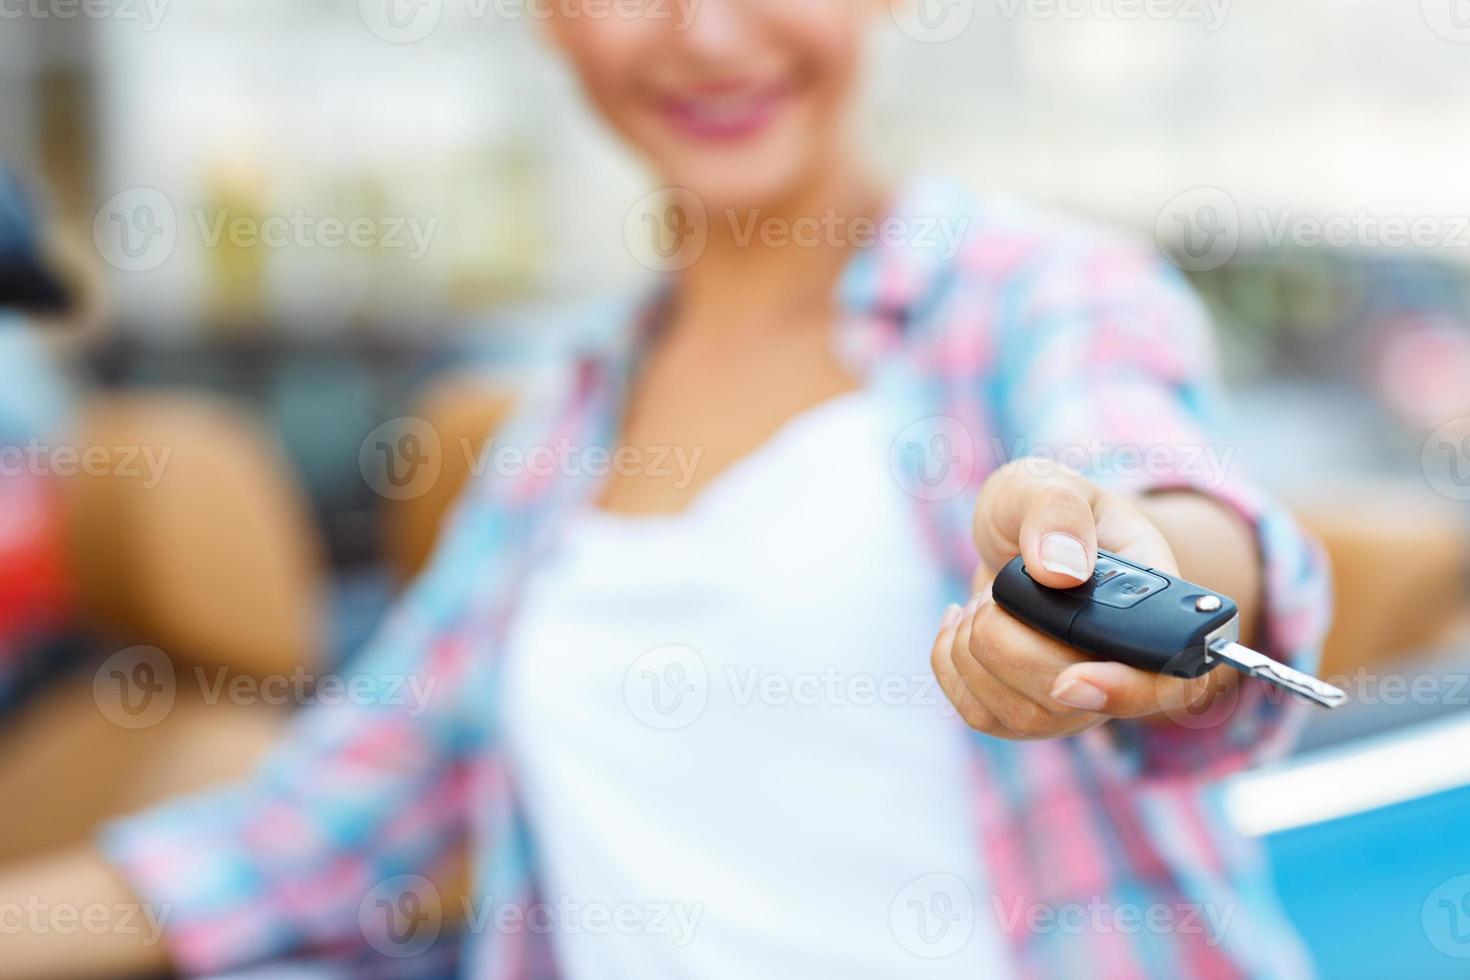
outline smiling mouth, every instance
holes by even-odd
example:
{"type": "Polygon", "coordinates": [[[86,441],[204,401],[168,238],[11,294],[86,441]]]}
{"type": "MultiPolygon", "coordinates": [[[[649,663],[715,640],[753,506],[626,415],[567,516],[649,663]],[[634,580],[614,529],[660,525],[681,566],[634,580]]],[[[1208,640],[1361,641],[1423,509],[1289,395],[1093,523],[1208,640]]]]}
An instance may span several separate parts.
{"type": "Polygon", "coordinates": [[[789,101],[794,88],[786,83],[764,86],[727,86],[695,94],[665,97],[659,101],[660,114],[667,124],[685,138],[715,142],[732,142],[750,138],[762,132],[772,123],[789,101]]]}

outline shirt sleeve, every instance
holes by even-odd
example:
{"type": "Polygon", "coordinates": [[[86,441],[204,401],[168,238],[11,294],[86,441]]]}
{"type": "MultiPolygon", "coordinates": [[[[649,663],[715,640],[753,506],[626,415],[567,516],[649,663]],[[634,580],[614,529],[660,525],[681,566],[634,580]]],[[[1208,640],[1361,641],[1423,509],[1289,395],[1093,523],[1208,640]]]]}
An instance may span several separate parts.
{"type": "Polygon", "coordinates": [[[399,875],[429,872],[445,863],[463,837],[475,728],[460,705],[475,651],[478,562],[495,547],[495,515],[473,500],[461,505],[432,565],[391,615],[378,635],[342,675],[318,680],[314,704],[297,714],[281,745],[247,782],[173,802],[110,824],[100,833],[100,848],[163,922],[164,941],[181,973],[218,973],[263,959],[363,945],[360,909],[378,886],[399,875]]]}
{"type": "MultiPolygon", "coordinates": [[[[1002,336],[996,410],[1009,458],[1040,454],[1058,459],[1112,490],[1127,493],[1184,488],[1208,495],[1230,507],[1254,528],[1263,568],[1264,604],[1259,642],[1267,655],[1311,673],[1316,668],[1329,614],[1327,566],[1320,548],[1246,475],[1226,434],[1211,326],[1203,306],[1177,271],[1141,250],[1111,244],[1087,248],[1068,260],[1049,260],[1046,270],[1029,279],[1011,328],[1002,336]]],[[[1232,699],[1172,726],[1117,721],[1085,737],[1108,761],[1147,776],[1220,775],[1285,750],[1303,718],[1300,701],[1259,681],[1246,678],[1232,699]]]]}

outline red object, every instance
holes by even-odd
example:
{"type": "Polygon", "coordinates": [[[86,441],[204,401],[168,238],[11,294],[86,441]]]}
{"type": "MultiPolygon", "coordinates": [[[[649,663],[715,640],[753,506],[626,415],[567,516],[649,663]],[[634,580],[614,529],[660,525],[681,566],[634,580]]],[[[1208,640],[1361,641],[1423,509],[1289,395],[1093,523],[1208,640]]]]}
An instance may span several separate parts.
{"type": "Polygon", "coordinates": [[[1450,418],[1470,413],[1470,324],[1446,314],[1412,314],[1391,323],[1374,351],[1373,373],[1380,398],[1397,417],[1417,431],[1429,432],[1450,418]]]}
{"type": "Polygon", "coordinates": [[[0,658],[24,645],[25,641],[61,623],[70,610],[72,596],[66,564],[59,490],[50,478],[26,474],[0,473],[0,658]]]}

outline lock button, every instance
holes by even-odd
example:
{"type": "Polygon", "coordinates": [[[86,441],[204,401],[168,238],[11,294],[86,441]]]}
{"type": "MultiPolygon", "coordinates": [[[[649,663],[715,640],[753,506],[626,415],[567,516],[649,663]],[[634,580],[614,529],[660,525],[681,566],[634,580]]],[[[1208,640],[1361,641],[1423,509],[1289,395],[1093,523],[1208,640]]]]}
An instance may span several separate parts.
{"type": "Polygon", "coordinates": [[[1130,608],[1150,596],[1162,591],[1168,587],[1168,580],[1156,574],[1125,565],[1113,563],[1101,581],[1092,588],[1091,597],[1093,601],[1117,608],[1130,608]]]}

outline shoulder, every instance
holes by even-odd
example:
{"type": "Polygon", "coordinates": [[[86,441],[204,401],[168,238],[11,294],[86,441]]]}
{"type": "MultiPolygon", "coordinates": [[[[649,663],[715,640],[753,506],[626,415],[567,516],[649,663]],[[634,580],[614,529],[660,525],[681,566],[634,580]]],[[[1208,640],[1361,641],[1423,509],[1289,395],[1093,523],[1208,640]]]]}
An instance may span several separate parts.
{"type": "Polygon", "coordinates": [[[904,273],[878,271],[878,281],[910,283],[904,307],[911,342],[924,347],[933,345],[951,359],[966,351],[987,363],[1056,343],[1092,350],[1101,339],[1115,353],[1166,345],[1181,362],[1209,359],[1208,317],[1186,279],[1144,235],[1000,194],[978,195],[950,181],[927,178],[910,184],[895,212],[917,236],[927,222],[946,222],[947,236],[927,250],[911,248],[887,258],[904,273]]]}
{"type": "MultiPolygon", "coordinates": [[[[587,298],[535,304],[497,312],[493,319],[479,325],[457,355],[458,372],[476,384],[495,388],[514,405],[494,435],[495,461],[528,459],[569,439],[579,444],[596,435],[608,415],[609,398],[634,347],[638,329],[652,300],[647,287],[587,298]]],[[[526,489],[545,481],[514,479],[523,475],[518,465],[483,467],[482,472],[513,479],[474,479],[474,485],[480,502],[504,502],[506,493],[514,487],[516,500],[530,504],[537,496],[526,489]]]]}
{"type": "Polygon", "coordinates": [[[895,213],[902,216],[918,240],[926,223],[934,227],[935,244],[919,262],[932,286],[958,293],[980,293],[1007,300],[1015,312],[1077,301],[1103,301],[1132,294],[1190,294],[1186,281],[1145,236],[1135,231],[1042,206],[1016,196],[998,193],[980,194],[944,178],[924,177],[909,184],[895,213]]]}
{"type": "Polygon", "coordinates": [[[590,365],[607,366],[624,356],[637,336],[637,329],[657,292],[646,284],[617,291],[570,299],[540,301],[499,308],[466,323],[462,336],[451,352],[454,373],[512,389],[519,403],[544,411],[549,404],[569,398],[580,370],[590,365]]]}

